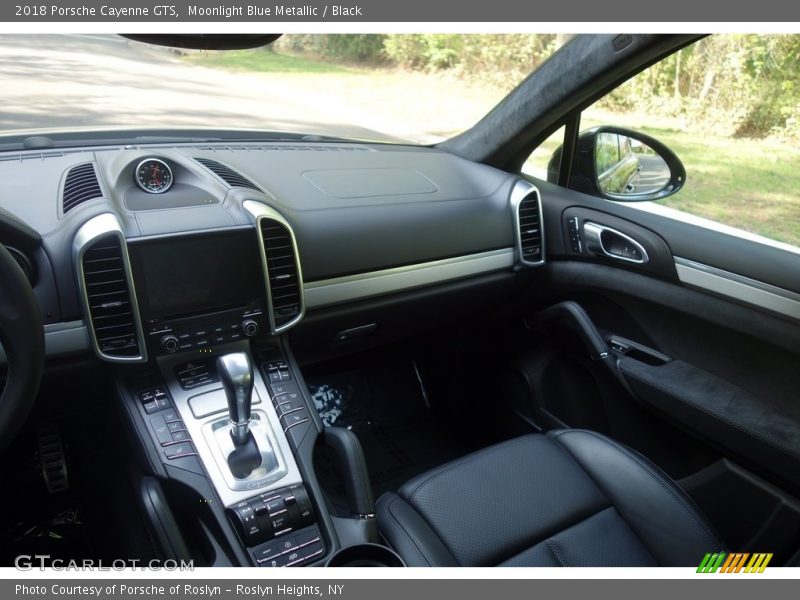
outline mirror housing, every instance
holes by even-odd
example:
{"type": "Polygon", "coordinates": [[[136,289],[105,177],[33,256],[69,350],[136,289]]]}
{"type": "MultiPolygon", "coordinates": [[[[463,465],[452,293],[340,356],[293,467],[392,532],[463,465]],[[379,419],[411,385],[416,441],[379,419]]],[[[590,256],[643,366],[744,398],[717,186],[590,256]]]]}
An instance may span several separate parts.
{"type": "MultiPolygon", "coordinates": [[[[569,185],[571,189],[613,201],[634,202],[660,200],[676,193],[682,188],[686,180],[685,168],[677,155],[662,143],[646,134],[625,128],[612,126],[601,126],[579,133],[569,185]]],[[[561,159],[562,147],[558,147],[548,165],[548,182],[557,182],[561,159]]]]}

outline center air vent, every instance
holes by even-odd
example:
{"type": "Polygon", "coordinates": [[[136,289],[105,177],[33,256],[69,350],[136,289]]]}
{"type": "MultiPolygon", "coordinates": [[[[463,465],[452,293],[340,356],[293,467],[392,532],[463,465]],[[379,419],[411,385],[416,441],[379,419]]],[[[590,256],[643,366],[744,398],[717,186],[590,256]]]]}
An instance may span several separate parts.
{"type": "Polygon", "coordinates": [[[516,206],[517,230],[520,258],[524,264],[533,265],[543,264],[544,258],[543,239],[541,217],[541,206],[538,191],[534,189],[526,194],[516,206]]]}
{"type": "Polygon", "coordinates": [[[264,217],[259,220],[259,226],[264,246],[274,334],[278,333],[288,328],[301,318],[303,313],[302,281],[299,263],[292,233],[286,225],[277,220],[264,217]]]}
{"type": "Polygon", "coordinates": [[[72,209],[85,202],[92,199],[103,197],[103,193],[99,183],[93,163],[86,163],[71,168],[67,174],[65,179],[62,197],[62,214],[65,214],[72,209]]]}
{"type": "Polygon", "coordinates": [[[207,168],[232,187],[241,187],[261,191],[259,187],[251,181],[236,171],[212,159],[200,158],[195,158],[196,161],[207,168]]]}
{"type": "Polygon", "coordinates": [[[97,350],[101,357],[112,360],[127,361],[143,360],[130,280],[119,236],[115,233],[107,233],[90,242],[84,249],[81,259],[81,271],[86,305],[97,350]]]}

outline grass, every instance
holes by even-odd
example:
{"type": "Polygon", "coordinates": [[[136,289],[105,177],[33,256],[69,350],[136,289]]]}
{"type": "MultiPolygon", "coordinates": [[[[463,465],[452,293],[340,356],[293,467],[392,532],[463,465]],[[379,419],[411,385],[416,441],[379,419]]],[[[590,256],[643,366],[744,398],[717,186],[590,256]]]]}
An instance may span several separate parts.
{"type": "MultiPolygon", "coordinates": [[[[277,86],[283,84],[311,102],[311,107],[325,109],[333,122],[350,123],[421,143],[431,143],[456,134],[472,125],[503,97],[505,90],[441,74],[410,72],[397,69],[339,65],[329,62],[259,50],[196,53],[185,56],[184,60],[204,67],[262,75],[277,86]]],[[[610,113],[591,108],[584,114],[582,128],[609,123],[638,129],[662,141],[680,157],[687,171],[687,184],[679,193],[661,202],[667,206],[800,247],[800,151],[793,145],[773,140],[736,139],[695,131],[670,118],[661,118],[646,114],[610,113]]],[[[550,156],[560,143],[558,136],[553,136],[538,149],[526,165],[526,170],[542,177],[550,156]]]]}
{"type": "Polygon", "coordinates": [[[246,72],[292,74],[328,74],[337,75],[353,73],[352,69],[332,63],[263,50],[241,50],[237,51],[217,51],[201,52],[188,54],[183,57],[186,62],[202,65],[206,67],[246,72]]]}

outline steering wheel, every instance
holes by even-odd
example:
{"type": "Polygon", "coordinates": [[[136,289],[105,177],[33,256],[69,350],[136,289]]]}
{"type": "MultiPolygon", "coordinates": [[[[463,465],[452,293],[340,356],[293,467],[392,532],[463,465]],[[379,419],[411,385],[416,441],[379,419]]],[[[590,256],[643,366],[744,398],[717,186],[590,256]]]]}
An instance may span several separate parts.
{"type": "Polygon", "coordinates": [[[44,331],[40,310],[30,285],[22,270],[4,246],[0,243],[0,340],[7,358],[7,374],[5,384],[0,393],[0,451],[6,448],[24,423],[31,410],[38,391],[43,370],[45,354],[44,331]]]}

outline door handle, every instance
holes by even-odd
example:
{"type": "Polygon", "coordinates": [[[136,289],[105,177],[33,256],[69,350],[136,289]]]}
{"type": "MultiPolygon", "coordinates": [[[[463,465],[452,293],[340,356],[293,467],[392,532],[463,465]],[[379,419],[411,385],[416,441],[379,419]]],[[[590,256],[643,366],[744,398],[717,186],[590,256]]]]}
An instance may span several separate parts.
{"type": "Polygon", "coordinates": [[[633,238],[615,229],[588,221],[583,224],[584,237],[587,249],[594,254],[636,264],[645,264],[649,263],[649,257],[643,246],[633,238]]]}

